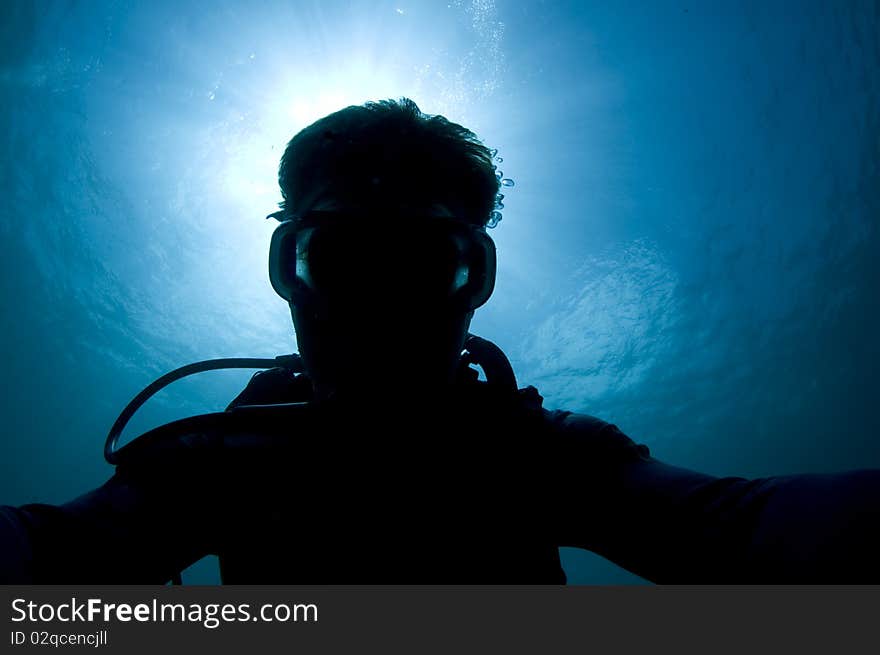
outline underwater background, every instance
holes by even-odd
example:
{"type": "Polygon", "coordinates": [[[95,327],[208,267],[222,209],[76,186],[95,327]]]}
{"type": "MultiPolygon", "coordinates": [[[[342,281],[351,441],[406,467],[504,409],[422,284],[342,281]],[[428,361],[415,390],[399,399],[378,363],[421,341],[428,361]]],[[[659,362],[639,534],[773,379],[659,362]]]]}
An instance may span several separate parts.
{"type": "MultiPolygon", "coordinates": [[[[296,351],[287,305],[269,287],[266,259],[273,222],[263,218],[278,207],[277,163],[286,141],[309,122],[349,104],[403,96],[472,129],[503,158],[504,175],[513,179],[499,227],[490,232],[500,251],[495,296],[477,314],[471,330],[498,343],[510,356],[521,385],[537,385],[547,406],[594,414],[614,423],[661,460],[718,475],[757,476],[880,466],[880,414],[877,409],[880,315],[880,6],[877,2],[542,2],[514,0],[233,2],[4,2],[0,5],[0,267],[0,348],[4,377],[0,406],[0,503],[63,502],[100,484],[113,473],[101,456],[106,431],[128,400],[158,375],[191,361],[224,356],[270,356],[296,351]]],[[[221,409],[246,385],[252,371],[212,372],[176,383],[151,400],[125,432],[129,437],[174,418],[221,409]]],[[[562,549],[570,583],[627,583],[641,580],[590,552],[562,549]]],[[[188,583],[218,582],[216,558],[207,558],[183,574],[188,583]]]]}

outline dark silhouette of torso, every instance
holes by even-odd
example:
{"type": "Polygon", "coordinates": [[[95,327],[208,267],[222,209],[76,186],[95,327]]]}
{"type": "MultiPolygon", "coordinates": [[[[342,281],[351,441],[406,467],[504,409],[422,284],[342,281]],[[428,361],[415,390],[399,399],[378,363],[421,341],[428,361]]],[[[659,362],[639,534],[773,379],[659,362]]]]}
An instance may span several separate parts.
{"type": "MultiPolygon", "coordinates": [[[[513,396],[494,391],[484,383],[471,382],[441,401],[426,397],[422,403],[397,404],[392,394],[383,403],[330,405],[322,416],[319,434],[291,435],[294,450],[285,458],[257,467],[263,473],[265,504],[240,510],[238,534],[226,536],[220,555],[223,582],[356,583],[565,583],[554,526],[554,478],[559,469],[552,464],[549,432],[553,421],[534,390],[524,390],[513,396]]],[[[231,405],[303,401],[309,397],[303,381],[279,370],[260,375],[231,405]]]]}

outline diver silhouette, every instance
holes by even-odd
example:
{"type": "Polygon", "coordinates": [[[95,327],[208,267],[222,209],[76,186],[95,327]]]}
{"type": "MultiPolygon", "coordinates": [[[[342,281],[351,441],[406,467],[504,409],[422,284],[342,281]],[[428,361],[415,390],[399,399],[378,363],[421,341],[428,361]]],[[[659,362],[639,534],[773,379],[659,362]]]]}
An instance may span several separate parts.
{"type": "Polygon", "coordinates": [[[271,284],[289,304],[304,371],[282,365],[256,374],[225,412],[215,415],[217,430],[178,431],[163,440],[134,441],[119,451],[116,472],[104,485],[67,503],[0,507],[1,581],[8,583],[164,583],[206,554],[218,554],[224,583],[565,583],[558,547],[586,548],[655,583],[843,583],[880,581],[880,470],[761,478],[715,477],[664,463],[609,423],[595,417],[545,408],[535,387],[517,388],[510,366],[496,347],[468,334],[472,313],[493,293],[496,249],[485,228],[497,221],[499,185],[491,153],[472,132],[439,116],[424,115],[410,99],[347,107],[306,127],[289,142],[278,169],[283,200],[269,254],[271,284]],[[480,380],[472,364],[484,367],[487,380],[480,380]]]}

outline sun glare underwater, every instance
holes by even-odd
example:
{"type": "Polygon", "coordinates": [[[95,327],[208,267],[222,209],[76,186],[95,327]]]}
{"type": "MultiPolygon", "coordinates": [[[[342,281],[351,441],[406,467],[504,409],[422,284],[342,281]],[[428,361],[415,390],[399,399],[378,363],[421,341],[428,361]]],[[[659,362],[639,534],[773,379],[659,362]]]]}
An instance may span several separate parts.
{"type": "MultiPolygon", "coordinates": [[[[2,350],[5,373],[0,454],[0,503],[63,502],[102,483],[112,472],[100,457],[104,434],[126,402],[154,378],[187,362],[215,357],[270,357],[297,349],[287,308],[268,285],[266,256],[278,201],[277,165],[286,142],[309,122],[352,103],[404,96],[475,131],[502,158],[498,165],[511,180],[500,225],[490,232],[498,247],[499,267],[495,296],[477,314],[471,331],[497,342],[511,358],[521,386],[536,385],[549,407],[585,412],[614,422],[661,460],[718,475],[757,476],[880,466],[880,420],[876,411],[880,286],[877,218],[880,214],[880,9],[871,2],[733,3],[561,3],[460,0],[437,2],[3,2],[0,26],[0,83],[2,123],[2,350]]],[[[210,373],[177,383],[152,400],[127,431],[130,436],[176,418],[220,409],[243,388],[252,371],[210,373]]],[[[640,581],[591,553],[565,549],[562,559],[572,584],[640,581]]],[[[183,574],[186,582],[217,582],[216,562],[208,559],[183,574]]]]}

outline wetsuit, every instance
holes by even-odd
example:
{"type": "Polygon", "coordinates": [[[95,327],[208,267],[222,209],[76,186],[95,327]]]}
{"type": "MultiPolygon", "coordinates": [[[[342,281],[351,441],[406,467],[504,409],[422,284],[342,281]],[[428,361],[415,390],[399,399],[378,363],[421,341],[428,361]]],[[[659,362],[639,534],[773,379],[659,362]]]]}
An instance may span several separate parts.
{"type": "MultiPolygon", "coordinates": [[[[284,439],[267,446],[258,439],[211,445],[190,434],[185,457],[162,457],[147,464],[121,466],[106,484],[64,505],[35,504],[0,508],[0,581],[48,583],[162,583],[206,554],[219,554],[224,583],[561,583],[566,580],[557,554],[560,546],[588,548],[650,581],[667,583],[879,582],[880,516],[880,470],[753,479],[713,477],[662,463],[612,425],[594,417],[544,409],[538,392],[530,386],[512,397],[473,380],[421,406],[365,405],[340,400],[315,402],[307,425],[282,425],[284,439]]],[[[309,400],[308,379],[276,369],[257,374],[229,408],[309,400]]]]}

